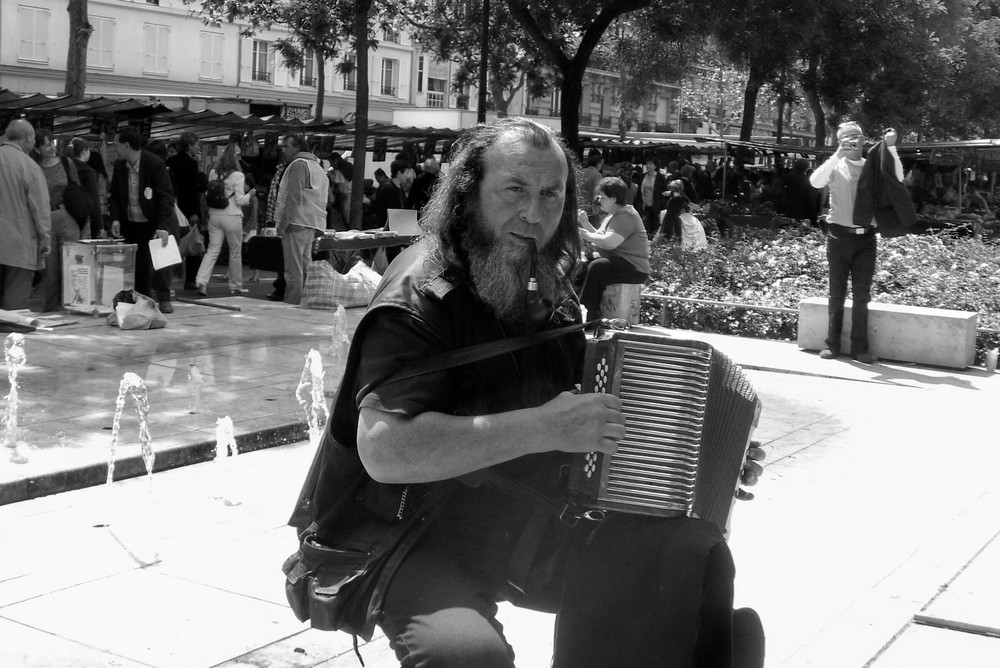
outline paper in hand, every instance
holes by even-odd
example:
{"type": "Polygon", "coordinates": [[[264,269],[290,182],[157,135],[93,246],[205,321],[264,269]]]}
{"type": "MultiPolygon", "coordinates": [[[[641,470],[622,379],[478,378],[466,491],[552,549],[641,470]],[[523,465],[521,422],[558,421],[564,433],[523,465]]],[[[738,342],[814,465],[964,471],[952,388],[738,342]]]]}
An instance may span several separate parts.
{"type": "Polygon", "coordinates": [[[168,243],[165,247],[160,238],[154,238],[148,242],[149,246],[152,263],[155,270],[181,263],[181,258],[176,240],[172,235],[167,237],[168,243]]]}

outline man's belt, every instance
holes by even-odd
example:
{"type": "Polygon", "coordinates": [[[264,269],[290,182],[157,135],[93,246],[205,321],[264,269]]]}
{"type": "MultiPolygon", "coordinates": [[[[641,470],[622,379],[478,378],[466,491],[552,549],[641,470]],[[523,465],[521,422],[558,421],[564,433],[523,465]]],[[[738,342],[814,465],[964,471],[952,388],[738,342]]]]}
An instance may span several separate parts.
{"type": "Polygon", "coordinates": [[[874,231],[874,227],[850,227],[843,225],[835,224],[840,230],[845,232],[849,234],[862,235],[874,231]]]}

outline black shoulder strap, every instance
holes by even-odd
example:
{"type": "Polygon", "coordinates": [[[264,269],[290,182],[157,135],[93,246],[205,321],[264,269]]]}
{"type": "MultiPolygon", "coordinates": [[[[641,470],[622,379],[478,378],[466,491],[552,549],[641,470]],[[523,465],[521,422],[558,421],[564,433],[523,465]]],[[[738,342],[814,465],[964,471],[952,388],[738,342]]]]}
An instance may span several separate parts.
{"type": "Polygon", "coordinates": [[[396,373],[378,384],[394,382],[475,362],[501,355],[557,338],[569,333],[581,330],[588,324],[579,323],[541,332],[530,333],[511,338],[497,340],[436,354],[419,361],[396,373]]]}
{"type": "Polygon", "coordinates": [[[78,180],[74,178],[70,170],[69,159],[65,156],[61,156],[60,159],[65,173],[69,182],[73,184],[78,185],[78,180]]]}

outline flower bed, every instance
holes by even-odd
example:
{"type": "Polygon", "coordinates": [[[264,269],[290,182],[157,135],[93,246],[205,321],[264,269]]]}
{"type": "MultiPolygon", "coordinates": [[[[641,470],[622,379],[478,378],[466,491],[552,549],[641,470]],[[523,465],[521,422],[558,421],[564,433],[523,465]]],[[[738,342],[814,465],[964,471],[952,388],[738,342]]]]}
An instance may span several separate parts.
{"type": "MultiPolygon", "coordinates": [[[[711,238],[707,250],[684,252],[677,243],[654,246],[651,252],[652,271],[644,293],[761,306],[797,309],[800,299],[829,294],[825,238],[820,232],[807,227],[785,227],[776,231],[741,228],[732,239],[711,238]]],[[[978,328],[1000,329],[1000,244],[968,238],[922,234],[879,240],[879,252],[872,292],[872,301],[978,312],[978,328]]],[[[788,341],[797,339],[797,315],[724,306],[710,306],[668,301],[663,324],[669,327],[788,341]]],[[[1000,345],[1000,334],[982,333],[977,337],[976,363],[982,363],[986,350],[1000,345]]],[[[660,300],[646,300],[643,304],[642,323],[660,323],[660,300]]]]}

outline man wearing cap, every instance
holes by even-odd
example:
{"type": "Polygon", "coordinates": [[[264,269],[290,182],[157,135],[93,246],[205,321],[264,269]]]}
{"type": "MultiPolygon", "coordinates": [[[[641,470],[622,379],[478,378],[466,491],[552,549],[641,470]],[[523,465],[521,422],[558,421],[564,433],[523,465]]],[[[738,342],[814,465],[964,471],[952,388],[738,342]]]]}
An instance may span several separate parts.
{"type": "MultiPolygon", "coordinates": [[[[852,120],[839,125],[837,136],[839,145],[837,151],[810,175],[810,185],[818,189],[828,185],[830,192],[830,209],[827,220],[827,256],[829,264],[830,290],[828,305],[828,334],[820,358],[831,359],[839,355],[848,277],[852,288],[851,358],[869,365],[878,361],[869,351],[868,328],[868,311],[877,253],[876,222],[873,209],[861,207],[868,214],[859,216],[855,206],[866,162],[863,156],[864,137],[861,127],[852,120]]],[[[883,163],[883,167],[892,170],[898,182],[902,182],[903,170],[896,148],[896,132],[890,129],[885,132],[883,145],[892,164],[883,163]]]]}

